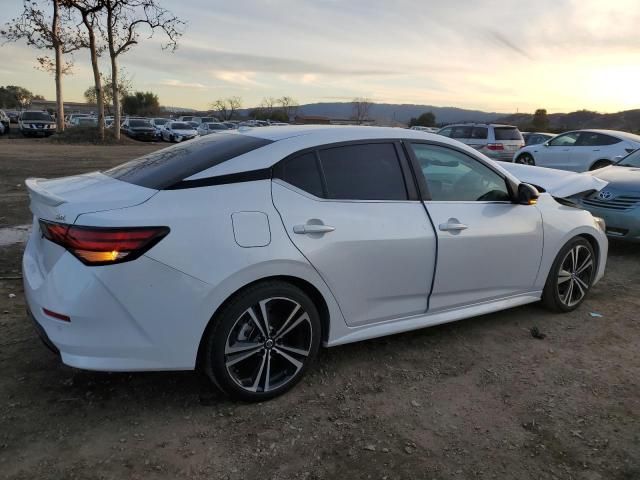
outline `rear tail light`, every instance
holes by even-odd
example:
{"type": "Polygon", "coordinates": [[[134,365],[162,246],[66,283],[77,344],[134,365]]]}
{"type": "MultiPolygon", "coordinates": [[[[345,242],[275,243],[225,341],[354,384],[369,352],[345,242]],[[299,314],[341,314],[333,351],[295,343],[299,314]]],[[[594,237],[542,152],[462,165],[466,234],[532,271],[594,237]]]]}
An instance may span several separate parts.
{"type": "Polygon", "coordinates": [[[499,143],[490,143],[485,146],[490,150],[495,151],[500,151],[504,150],[504,148],[503,144],[499,143]]]}
{"type": "Polygon", "coordinates": [[[92,266],[114,264],[136,259],[151,248],[169,233],[170,229],[166,227],[93,227],[71,225],[39,220],[41,232],[45,238],[65,248],[83,263],[92,266]]]}

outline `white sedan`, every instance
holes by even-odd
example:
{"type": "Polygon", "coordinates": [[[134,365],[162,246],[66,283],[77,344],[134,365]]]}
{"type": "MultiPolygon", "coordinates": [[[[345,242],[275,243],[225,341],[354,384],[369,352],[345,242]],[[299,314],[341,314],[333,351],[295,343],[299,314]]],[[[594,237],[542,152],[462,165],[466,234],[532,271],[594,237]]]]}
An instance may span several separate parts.
{"type": "Polygon", "coordinates": [[[162,140],[170,142],[179,142],[197,137],[199,132],[188,122],[168,122],[160,132],[162,140]]]}
{"type": "Polygon", "coordinates": [[[621,131],[605,130],[578,130],[560,134],[541,144],[527,146],[517,151],[512,159],[516,163],[526,164],[578,172],[594,170],[610,165],[640,147],[640,136],[621,131]]]}
{"type": "Polygon", "coordinates": [[[298,382],[322,345],[328,347],[441,324],[542,300],[547,307],[560,313],[576,309],[605,271],[607,244],[603,223],[586,211],[561,205],[552,195],[563,196],[600,189],[607,183],[590,176],[510,164],[519,177],[546,188],[544,194],[470,147],[438,135],[404,129],[361,127],[290,126],[257,128],[210,135],[151,153],[107,171],[51,180],[27,179],[34,225],[23,258],[24,289],[29,310],[43,339],[69,366],[91,370],[124,371],[201,369],[215,385],[231,396],[253,402],[281,394],[298,382]]]}

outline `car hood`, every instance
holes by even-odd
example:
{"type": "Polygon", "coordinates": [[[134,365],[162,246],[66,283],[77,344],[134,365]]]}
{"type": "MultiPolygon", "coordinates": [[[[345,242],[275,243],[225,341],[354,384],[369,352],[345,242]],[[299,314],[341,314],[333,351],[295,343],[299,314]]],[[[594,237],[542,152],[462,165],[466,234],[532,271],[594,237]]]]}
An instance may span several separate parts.
{"type": "Polygon", "coordinates": [[[595,177],[591,173],[593,172],[578,173],[561,170],[504,162],[499,165],[524,183],[529,183],[537,187],[540,187],[550,194],[555,197],[564,198],[573,196],[581,193],[601,190],[609,183],[607,180],[595,177]]]}
{"type": "Polygon", "coordinates": [[[636,190],[640,191],[640,168],[632,167],[613,166],[608,167],[588,172],[592,176],[607,182],[622,190],[636,190]]]}

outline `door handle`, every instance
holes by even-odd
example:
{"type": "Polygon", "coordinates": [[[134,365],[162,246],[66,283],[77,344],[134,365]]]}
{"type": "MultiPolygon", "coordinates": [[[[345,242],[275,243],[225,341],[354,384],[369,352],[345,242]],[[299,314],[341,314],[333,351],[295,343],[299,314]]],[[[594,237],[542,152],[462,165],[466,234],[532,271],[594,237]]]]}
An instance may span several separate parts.
{"type": "Polygon", "coordinates": [[[444,231],[461,231],[467,229],[468,227],[467,225],[460,223],[445,223],[439,225],[439,230],[444,231]]]}
{"type": "Polygon", "coordinates": [[[330,226],[321,224],[306,224],[304,225],[295,225],[293,228],[294,233],[299,234],[317,234],[328,233],[334,231],[335,227],[330,226]]]}

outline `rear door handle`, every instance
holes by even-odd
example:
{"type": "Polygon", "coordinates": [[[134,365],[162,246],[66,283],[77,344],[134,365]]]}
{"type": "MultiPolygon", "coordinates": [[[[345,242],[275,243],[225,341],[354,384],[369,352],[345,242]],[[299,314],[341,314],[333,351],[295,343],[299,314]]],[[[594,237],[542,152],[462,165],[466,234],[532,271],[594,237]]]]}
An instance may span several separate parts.
{"type": "Polygon", "coordinates": [[[315,234],[326,233],[334,231],[335,227],[327,225],[317,224],[306,224],[304,225],[295,225],[293,228],[294,233],[299,234],[315,234]]]}
{"type": "Polygon", "coordinates": [[[468,227],[467,225],[460,223],[445,223],[439,225],[439,230],[444,231],[461,231],[467,229],[468,227]]]}

